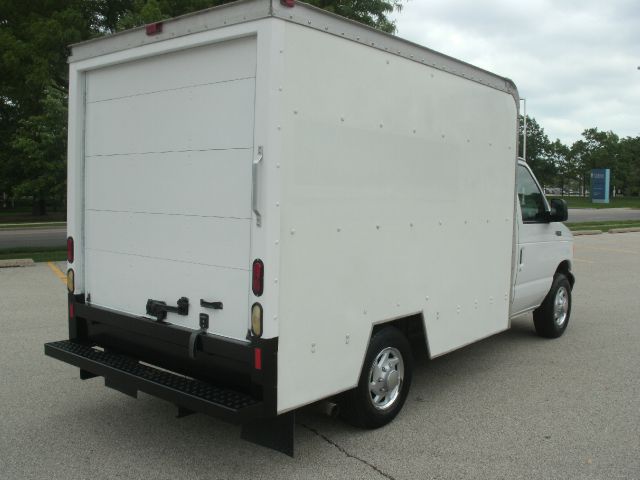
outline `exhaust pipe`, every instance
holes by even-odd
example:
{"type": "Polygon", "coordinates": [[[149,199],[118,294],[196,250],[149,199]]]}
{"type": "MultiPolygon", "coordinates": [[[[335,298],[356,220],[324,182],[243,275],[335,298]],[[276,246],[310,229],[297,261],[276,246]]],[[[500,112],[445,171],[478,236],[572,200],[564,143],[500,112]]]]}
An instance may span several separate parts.
{"type": "Polygon", "coordinates": [[[320,413],[331,418],[336,418],[339,413],[339,406],[337,403],[325,400],[325,401],[318,402],[317,407],[316,405],[316,410],[320,413]]]}

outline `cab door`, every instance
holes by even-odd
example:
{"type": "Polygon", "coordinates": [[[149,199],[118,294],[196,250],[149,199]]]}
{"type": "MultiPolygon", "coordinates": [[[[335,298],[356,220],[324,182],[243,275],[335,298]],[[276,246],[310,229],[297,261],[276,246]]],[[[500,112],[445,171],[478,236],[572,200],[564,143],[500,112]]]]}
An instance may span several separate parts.
{"type": "Polygon", "coordinates": [[[518,239],[516,255],[516,264],[514,298],[511,309],[512,315],[530,310],[540,305],[550,288],[557,265],[556,255],[551,254],[558,241],[555,225],[549,221],[549,206],[535,178],[527,165],[523,163],[518,163],[516,185],[517,193],[517,213],[518,239]]]}

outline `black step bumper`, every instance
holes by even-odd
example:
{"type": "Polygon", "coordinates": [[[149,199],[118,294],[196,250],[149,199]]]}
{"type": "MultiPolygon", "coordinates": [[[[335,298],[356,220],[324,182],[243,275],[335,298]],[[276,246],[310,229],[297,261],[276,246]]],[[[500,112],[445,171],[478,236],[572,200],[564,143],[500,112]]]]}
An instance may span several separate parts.
{"type": "Polygon", "coordinates": [[[185,409],[203,413],[236,423],[242,423],[261,417],[263,413],[263,403],[247,394],[183,376],[143,364],[132,358],[122,354],[99,350],[91,346],[67,340],[48,343],[44,346],[45,354],[80,368],[85,378],[90,375],[104,377],[106,385],[133,396],[141,391],[173,403],[185,409]]]}
{"type": "Polygon", "coordinates": [[[200,332],[195,343],[191,342],[193,330],[86,304],[83,295],[69,295],[69,339],[44,344],[45,354],[80,368],[80,379],[104,377],[106,386],[135,397],[139,391],[149,394],[173,403],[179,407],[179,415],[198,412],[242,425],[241,438],[293,456],[294,412],[277,415],[277,364],[278,338],[266,339],[251,337],[246,342],[200,332]]]}

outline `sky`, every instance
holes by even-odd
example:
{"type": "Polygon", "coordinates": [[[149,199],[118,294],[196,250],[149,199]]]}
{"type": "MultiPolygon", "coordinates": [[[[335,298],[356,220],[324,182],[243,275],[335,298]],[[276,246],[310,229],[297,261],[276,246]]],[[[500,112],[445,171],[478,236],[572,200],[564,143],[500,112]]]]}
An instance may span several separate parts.
{"type": "Polygon", "coordinates": [[[593,127],[625,136],[640,136],[640,7],[640,0],[404,0],[402,11],[391,16],[396,22],[398,36],[514,80],[521,96],[527,99],[527,114],[537,120],[552,141],[557,138],[569,145],[580,138],[583,130],[593,127]]]}

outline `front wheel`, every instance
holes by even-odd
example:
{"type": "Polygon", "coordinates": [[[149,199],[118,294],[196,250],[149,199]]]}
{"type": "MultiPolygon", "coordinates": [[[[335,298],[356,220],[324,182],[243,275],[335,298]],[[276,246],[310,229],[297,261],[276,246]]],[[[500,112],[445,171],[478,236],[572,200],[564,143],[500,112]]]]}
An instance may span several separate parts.
{"type": "Polygon", "coordinates": [[[558,272],[555,276],[550,290],[540,307],[533,312],[534,324],[536,331],[540,336],[548,338],[556,338],[561,336],[567,328],[571,312],[571,284],[564,274],[558,272]]]}
{"type": "Polygon", "coordinates": [[[406,399],[411,384],[413,365],[410,345],[404,335],[397,329],[393,327],[385,327],[374,334],[369,345],[363,366],[358,385],[355,389],[345,393],[340,402],[342,416],[351,424],[366,428],[377,428],[387,424],[399,413],[406,399]]]}

